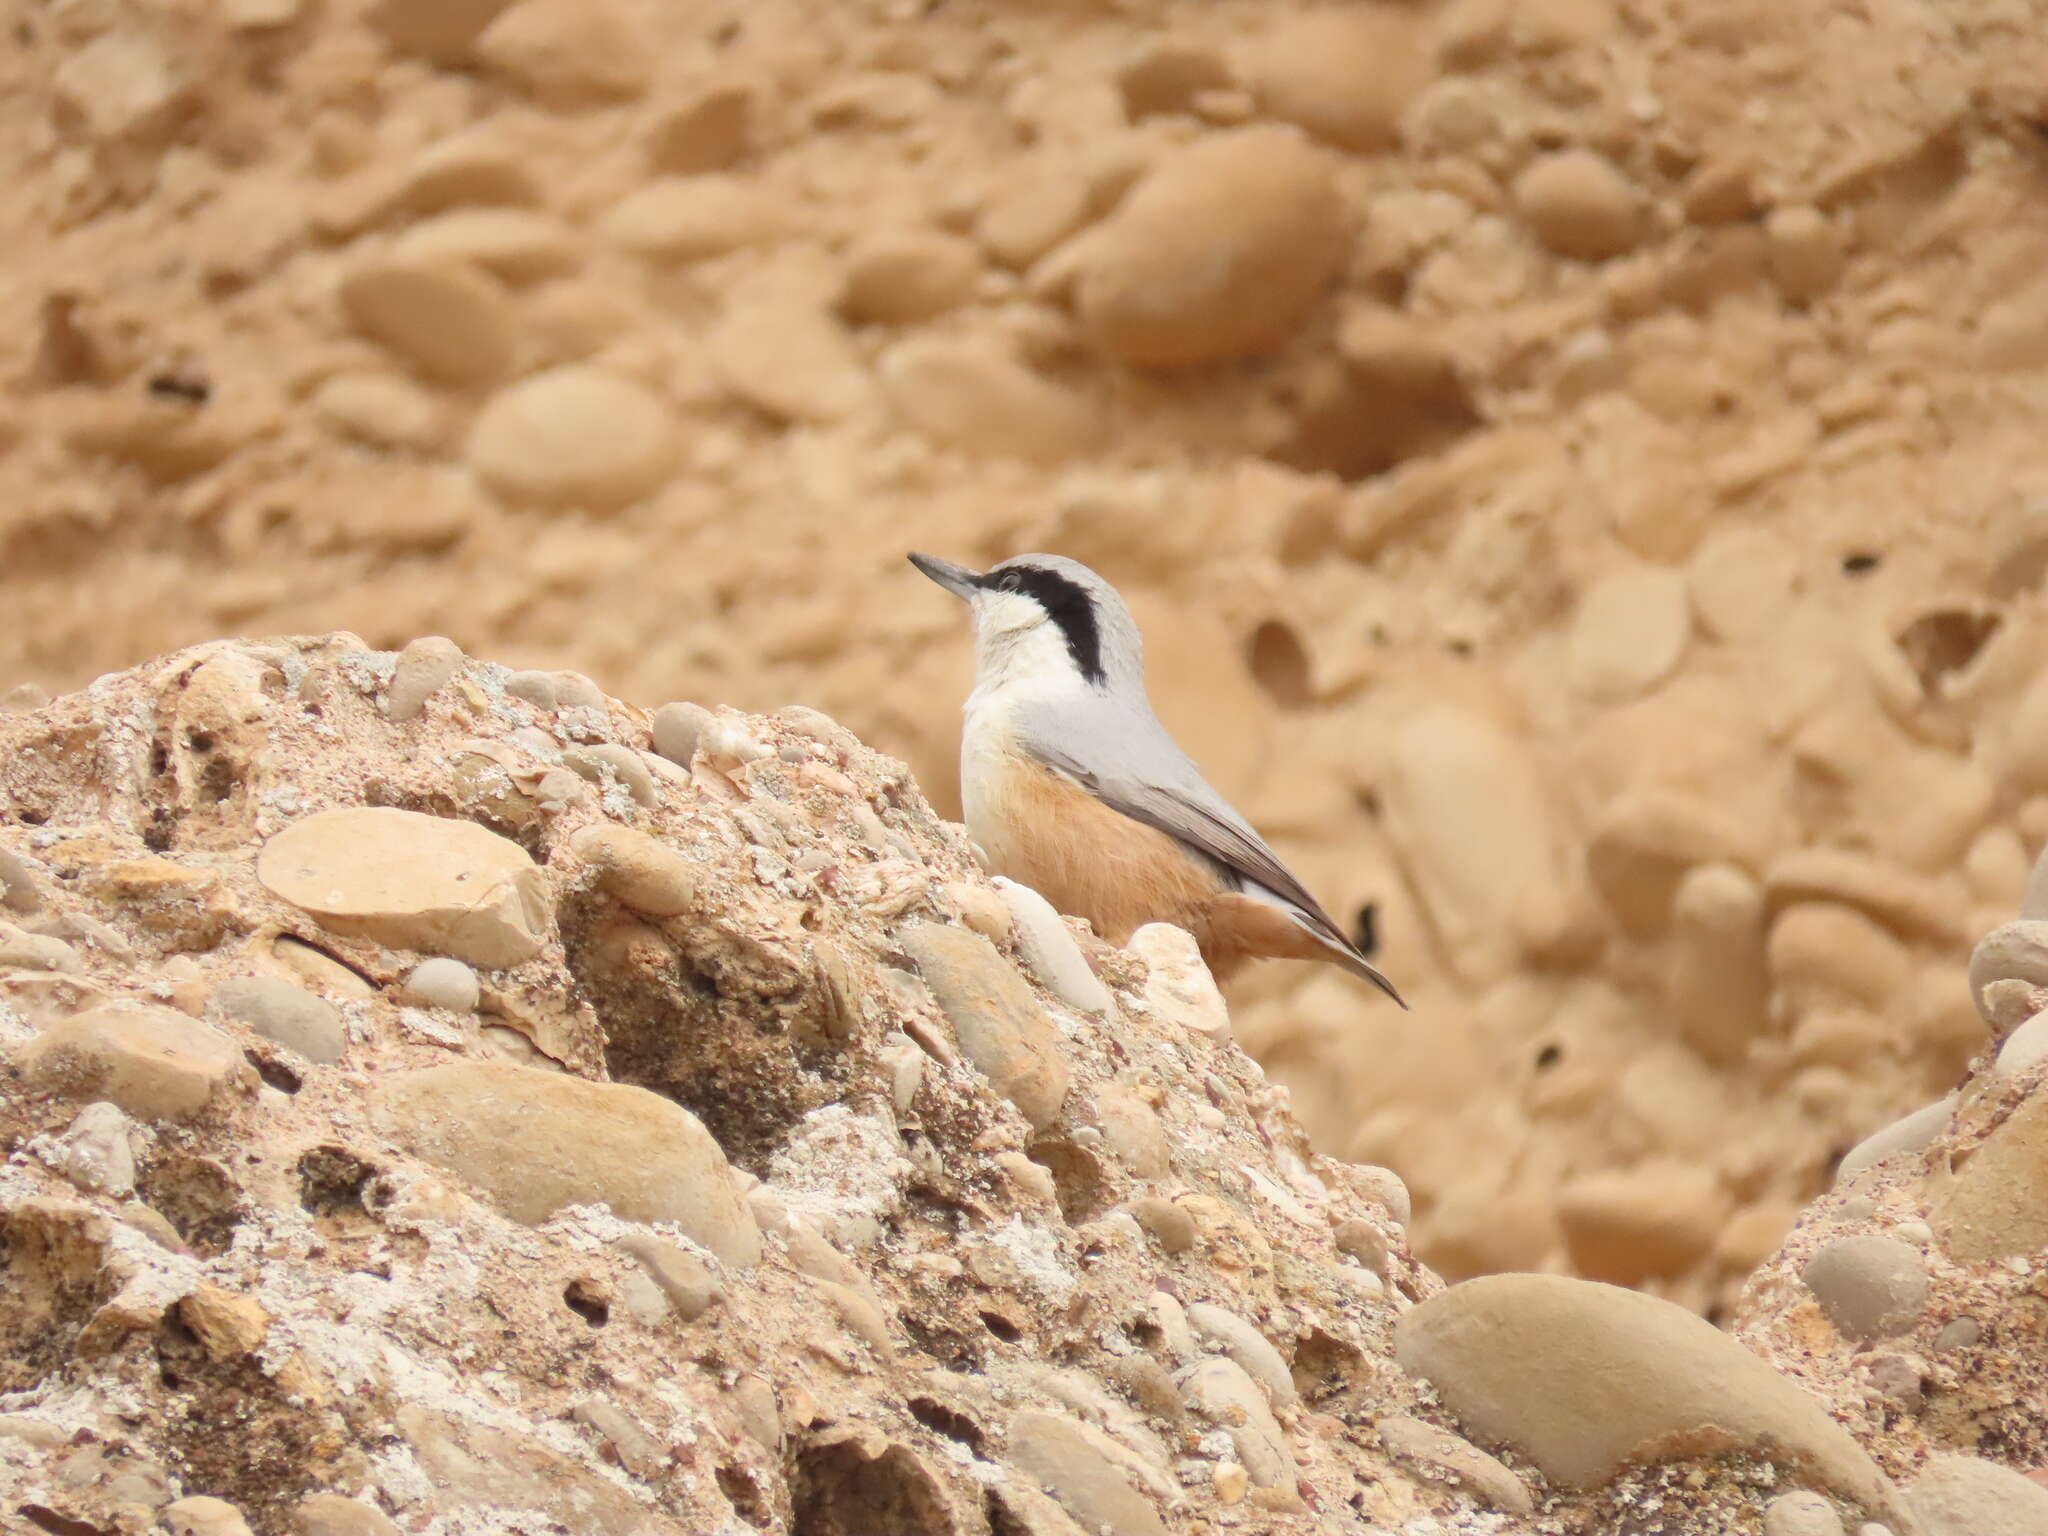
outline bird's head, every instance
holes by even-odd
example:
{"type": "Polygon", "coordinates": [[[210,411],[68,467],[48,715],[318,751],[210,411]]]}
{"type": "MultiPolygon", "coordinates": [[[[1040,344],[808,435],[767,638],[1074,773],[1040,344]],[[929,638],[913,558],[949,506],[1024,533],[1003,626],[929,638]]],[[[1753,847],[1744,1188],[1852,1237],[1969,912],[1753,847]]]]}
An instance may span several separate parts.
{"type": "Polygon", "coordinates": [[[1099,690],[1142,685],[1142,648],[1137,626],[1117,591],[1092,569],[1066,557],[1038,553],[1014,556],[980,573],[932,556],[913,552],[908,558],[919,571],[968,602],[975,632],[979,678],[985,683],[1026,677],[1047,683],[1064,676],[1099,690]]]}

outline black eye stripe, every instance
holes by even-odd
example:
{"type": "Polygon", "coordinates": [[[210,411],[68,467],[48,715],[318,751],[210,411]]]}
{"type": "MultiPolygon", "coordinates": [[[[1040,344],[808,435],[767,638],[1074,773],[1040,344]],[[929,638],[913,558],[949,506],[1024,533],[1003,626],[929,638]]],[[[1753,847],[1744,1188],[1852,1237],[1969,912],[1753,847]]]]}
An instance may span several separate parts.
{"type": "Polygon", "coordinates": [[[1090,684],[1101,684],[1106,676],[1101,663],[1101,633],[1093,601],[1083,587],[1061,573],[1033,566],[1012,566],[983,580],[1001,590],[1027,595],[1037,600],[1060,630],[1077,667],[1090,684]]]}

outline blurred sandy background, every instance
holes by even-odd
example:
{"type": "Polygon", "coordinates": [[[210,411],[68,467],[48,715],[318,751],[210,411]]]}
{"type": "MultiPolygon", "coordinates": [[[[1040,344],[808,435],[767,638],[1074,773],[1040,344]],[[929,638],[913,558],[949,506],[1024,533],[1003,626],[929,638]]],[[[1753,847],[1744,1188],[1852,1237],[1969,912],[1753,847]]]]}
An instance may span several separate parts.
{"type": "Polygon", "coordinates": [[[1859,1135],[1942,1092],[1983,1042],[1959,964],[1976,932],[2009,915],[2048,824],[2048,702],[2039,580],[2048,561],[2048,12],[2023,0],[1451,0],[1429,3],[661,4],[654,0],[62,0],[12,6],[0,73],[0,690],[61,689],[208,636],[351,629],[383,647],[432,631],[508,665],[578,668],[623,698],[821,707],[911,765],[948,815],[969,651],[957,607],[902,563],[910,547],[979,563],[1031,548],[1079,556],[1124,587],[1145,625],[1161,713],[1336,912],[1372,907],[1382,962],[1418,1005],[1401,1016],[1337,973],[1273,965],[1238,988],[1241,1030],[1333,1153],[1395,1166],[1416,1188],[1420,1254],[1452,1277],[1494,1267],[1577,1269],[1715,1310],[1859,1135]]]}

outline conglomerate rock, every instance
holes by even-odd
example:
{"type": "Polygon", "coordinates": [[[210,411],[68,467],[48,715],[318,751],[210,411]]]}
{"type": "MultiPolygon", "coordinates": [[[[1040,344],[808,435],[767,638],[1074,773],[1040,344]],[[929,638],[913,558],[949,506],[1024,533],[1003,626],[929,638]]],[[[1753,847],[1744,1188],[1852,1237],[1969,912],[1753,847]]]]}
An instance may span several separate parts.
{"type": "Polygon", "coordinates": [[[1985,1147],[1936,1189],[1931,1224],[1894,1220],[1890,1161],[1837,1224],[1882,1216],[1890,1237],[1804,1260],[1815,1305],[1757,1311],[1759,1357],[1669,1301],[1561,1276],[1501,1276],[1449,1288],[1411,1257],[1399,1179],[1313,1152],[1279,1091],[1240,1049],[1185,937],[1155,926],[1121,952],[981,873],[960,829],[935,818],[906,772],[815,711],[645,713],[588,687],[461,658],[407,710],[388,709],[403,661],[344,635],[194,647],[0,722],[0,839],[10,922],[0,979],[0,1512],[39,1532],[793,1533],[1072,1536],[1081,1531],[1508,1533],[1668,1529],[1936,1532],[1954,1510],[2026,1511],[2040,1389],[2008,1357],[2042,1358],[2033,1271],[1996,1261],[1999,1205],[1969,1191],[1976,1168],[2039,1166],[2027,1074],[1979,1077],[1957,1119],[1985,1147]],[[1878,1356],[1828,1354],[1827,1316],[1880,1341],[1878,1356]]]}

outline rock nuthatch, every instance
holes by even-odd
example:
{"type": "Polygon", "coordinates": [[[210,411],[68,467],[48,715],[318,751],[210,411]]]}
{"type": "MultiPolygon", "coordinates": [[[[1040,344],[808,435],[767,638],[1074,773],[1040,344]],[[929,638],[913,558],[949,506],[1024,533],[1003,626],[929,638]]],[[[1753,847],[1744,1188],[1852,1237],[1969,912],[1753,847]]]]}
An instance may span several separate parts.
{"type": "Polygon", "coordinates": [[[1219,980],[1254,958],[1320,959],[1338,964],[1407,1006],[1253,829],[1206,780],[1157,720],[1143,684],[1141,636],[1124,602],[1099,574],[1068,558],[1042,554],[1018,555],[980,573],[927,555],[911,554],[914,566],[971,606],[977,654],[977,679],[965,706],[961,777],[966,826],[998,872],[1034,888],[1063,913],[1084,918],[1109,942],[1120,944],[1145,922],[1166,921],[1190,931],[1219,980]]]}

